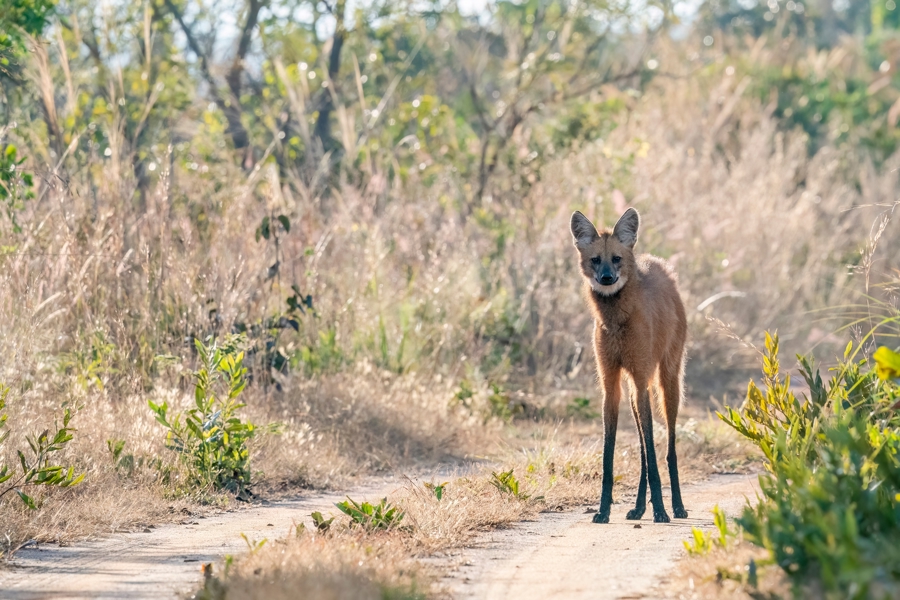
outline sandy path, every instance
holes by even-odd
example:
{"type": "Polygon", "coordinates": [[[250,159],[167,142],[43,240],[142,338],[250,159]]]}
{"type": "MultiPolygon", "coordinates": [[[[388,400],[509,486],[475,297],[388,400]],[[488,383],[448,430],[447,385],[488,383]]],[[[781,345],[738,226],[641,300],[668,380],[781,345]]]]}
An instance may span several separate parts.
{"type": "MultiPolygon", "coordinates": [[[[755,498],[758,490],[757,477],[753,475],[716,475],[704,483],[685,487],[682,492],[690,517],[667,524],[654,524],[649,508],[637,529],[635,521],[625,521],[625,514],[633,505],[633,498],[614,505],[609,525],[591,524],[591,513],[543,513],[535,521],[520,523],[511,528],[486,534],[476,547],[463,553],[462,564],[446,583],[456,598],[487,600],[493,599],[540,600],[550,598],[581,600],[657,598],[654,589],[672,570],[676,560],[684,553],[683,540],[690,538],[692,526],[710,530],[713,526],[711,511],[717,503],[730,517],[738,515],[747,498],[755,498]]],[[[667,495],[666,506],[671,509],[667,495]]]]}
{"type": "MultiPolygon", "coordinates": [[[[64,547],[45,545],[19,550],[8,570],[0,570],[0,599],[19,600],[86,598],[148,599],[174,598],[195,588],[201,580],[201,563],[218,561],[228,554],[240,554],[248,549],[242,533],[252,540],[281,538],[292,533],[295,521],[313,527],[309,514],[314,511],[337,514],[333,503],[345,499],[345,493],[315,495],[294,500],[265,503],[204,518],[189,517],[184,525],[164,525],[142,533],[119,533],[97,541],[81,542],[64,547]]],[[[399,489],[406,480],[398,478],[384,478],[348,492],[356,500],[377,500],[399,489]]]]}
{"type": "MultiPolygon", "coordinates": [[[[614,505],[609,525],[591,524],[591,514],[582,511],[563,513],[541,513],[539,518],[480,536],[475,547],[465,550],[445,584],[456,598],[536,600],[559,597],[566,600],[655,598],[654,588],[666,577],[683,551],[682,541],[689,538],[692,527],[713,528],[711,509],[717,504],[731,516],[738,514],[747,497],[754,498],[758,489],[755,475],[718,475],[703,483],[685,487],[683,493],[691,518],[666,524],[652,524],[649,509],[639,528],[623,517],[634,501],[628,498],[614,505]]],[[[53,598],[175,598],[196,588],[201,579],[200,565],[248,550],[242,533],[252,540],[274,539],[290,535],[296,522],[311,525],[310,512],[337,513],[333,503],[346,497],[343,492],[257,505],[204,518],[189,517],[187,524],[162,526],[144,533],[121,533],[99,540],[60,547],[53,545],[22,549],[16,556],[11,569],[0,571],[0,598],[14,600],[53,598]]],[[[349,491],[354,499],[376,500],[401,488],[407,479],[386,478],[349,491]]],[[[436,559],[437,567],[453,566],[445,559],[436,559]]]]}

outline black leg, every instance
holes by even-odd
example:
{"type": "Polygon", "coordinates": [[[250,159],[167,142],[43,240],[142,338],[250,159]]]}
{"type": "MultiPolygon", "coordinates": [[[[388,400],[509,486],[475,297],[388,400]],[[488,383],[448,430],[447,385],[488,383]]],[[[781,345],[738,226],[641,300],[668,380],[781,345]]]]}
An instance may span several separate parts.
{"type": "Polygon", "coordinates": [[[608,523],[612,501],[612,491],[614,479],[613,470],[618,411],[618,405],[614,410],[605,410],[604,423],[604,439],[603,462],[602,485],[599,509],[593,518],[593,523],[608,523]]]}
{"type": "Polygon", "coordinates": [[[671,427],[669,433],[667,457],[667,461],[671,485],[673,513],[675,518],[687,518],[688,514],[684,507],[681,496],[676,454],[675,447],[675,436],[674,427],[671,427]]]}
{"type": "Polygon", "coordinates": [[[647,463],[647,475],[650,494],[650,501],[653,508],[654,522],[669,522],[670,520],[665,510],[662,497],[661,482],[657,463],[654,443],[652,413],[650,403],[649,393],[645,381],[637,387],[638,405],[638,412],[640,421],[641,439],[647,463]]]}
{"type": "MultiPolygon", "coordinates": [[[[644,451],[643,444],[641,444],[641,471],[635,507],[627,513],[626,519],[631,520],[639,520],[645,512],[646,508],[647,474],[647,466],[646,455],[644,451]]],[[[640,436],[640,422],[636,404],[636,398],[632,394],[631,404],[634,420],[640,436]]]]}
{"type": "Polygon", "coordinates": [[[612,491],[614,480],[613,472],[615,445],[618,415],[621,392],[620,383],[620,371],[616,369],[611,369],[603,373],[603,380],[605,391],[603,408],[604,412],[604,442],[602,484],[599,510],[593,517],[593,523],[608,523],[612,501],[612,491]]]}

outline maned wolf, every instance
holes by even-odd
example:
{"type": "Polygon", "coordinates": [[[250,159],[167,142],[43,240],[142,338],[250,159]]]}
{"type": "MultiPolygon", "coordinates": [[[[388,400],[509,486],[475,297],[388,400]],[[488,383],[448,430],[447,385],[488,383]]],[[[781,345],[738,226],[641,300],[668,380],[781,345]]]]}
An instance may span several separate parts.
{"type": "Polygon", "coordinates": [[[593,519],[594,523],[608,523],[612,499],[614,451],[623,371],[632,379],[631,407],[640,436],[642,465],[636,505],[627,515],[626,519],[640,519],[645,512],[648,481],[655,522],[669,522],[664,505],[654,444],[650,386],[656,387],[657,408],[665,419],[668,436],[667,460],[671,484],[674,516],[681,519],[688,516],[681,499],[675,447],[675,424],[682,397],[682,383],[687,327],[685,310],[677,289],[674,272],[664,260],[648,255],[635,256],[633,249],[636,243],[640,219],[637,211],[631,207],[623,214],[613,229],[600,233],[582,213],[576,211],[571,217],[571,230],[580,258],[585,294],[595,319],[594,344],[598,370],[604,390],[604,445],[602,487],[599,509],[593,519]]]}

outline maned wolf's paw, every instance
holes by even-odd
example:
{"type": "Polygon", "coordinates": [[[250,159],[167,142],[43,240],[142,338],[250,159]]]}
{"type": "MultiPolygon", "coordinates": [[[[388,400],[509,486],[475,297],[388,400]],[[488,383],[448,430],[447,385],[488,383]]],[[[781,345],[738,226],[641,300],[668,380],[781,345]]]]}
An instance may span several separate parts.
{"type": "Polygon", "coordinates": [[[600,523],[600,524],[609,522],[609,513],[607,512],[604,514],[599,512],[594,515],[592,522],[595,523],[600,523]]]}
{"type": "Polygon", "coordinates": [[[678,507],[680,508],[674,508],[673,513],[674,511],[674,517],[680,519],[688,518],[688,512],[682,507],[678,507]]]}
{"type": "Polygon", "coordinates": [[[667,523],[671,521],[669,517],[664,510],[658,512],[654,510],[654,523],[667,523]]]}
{"type": "Polygon", "coordinates": [[[640,520],[645,512],[645,508],[637,508],[637,507],[627,512],[626,517],[627,520],[640,520]]]}

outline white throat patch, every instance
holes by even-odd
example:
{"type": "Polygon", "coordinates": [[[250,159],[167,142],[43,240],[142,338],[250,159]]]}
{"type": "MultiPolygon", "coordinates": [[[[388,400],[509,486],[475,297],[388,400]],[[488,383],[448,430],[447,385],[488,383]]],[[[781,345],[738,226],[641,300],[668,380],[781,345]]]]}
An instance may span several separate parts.
{"type": "Polygon", "coordinates": [[[593,290],[599,294],[606,296],[611,296],[619,292],[624,286],[627,280],[626,276],[620,276],[618,280],[614,284],[605,286],[600,284],[595,278],[590,278],[590,284],[593,290]]]}

